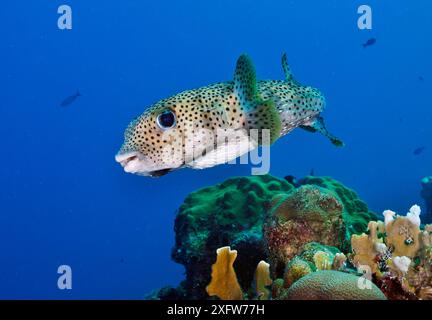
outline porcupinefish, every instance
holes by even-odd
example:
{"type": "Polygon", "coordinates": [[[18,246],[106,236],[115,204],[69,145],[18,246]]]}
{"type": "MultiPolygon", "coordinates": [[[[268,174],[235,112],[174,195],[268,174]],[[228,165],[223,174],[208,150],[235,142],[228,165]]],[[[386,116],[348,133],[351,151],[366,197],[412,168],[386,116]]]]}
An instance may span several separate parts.
{"type": "Polygon", "coordinates": [[[268,146],[297,127],[313,132],[319,132],[328,138],[335,146],[342,146],[343,142],[328,132],[320,115],[325,106],[325,98],[320,91],[312,87],[302,85],[294,79],[287,61],[287,57],[285,53],[282,58],[282,65],[285,76],[285,80],[267,80],[257,81],[255,69],[251,60],[247,55],[241,55],[237,62],[233,81],[223,82],[183,92],[157,102],[132,121],[125,131],[123,144],[115,158],[122,166],[125,172],[148,176],[161,176],[173,170],[186,167],[197,169],[207,168],[233,160],[260,146],[268,146]],[[264,132],[259,136],[260,131],[264,132]]]}

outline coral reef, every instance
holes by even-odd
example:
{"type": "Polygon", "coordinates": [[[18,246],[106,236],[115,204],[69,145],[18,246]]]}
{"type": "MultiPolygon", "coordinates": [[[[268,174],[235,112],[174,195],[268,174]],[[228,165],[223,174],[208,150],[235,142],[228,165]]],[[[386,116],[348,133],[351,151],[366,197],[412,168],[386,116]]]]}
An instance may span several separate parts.
{"type": "Polygon", "coordinates": [[[343,249],[348,251],[350,248],[350,236],[353,234],[358,234],[364,232],[367,228],[368,222],[377,219],[376,215],[368,210],[367,204],[360,199],[355,191],[345,186],[336,180],[329,177],[307,176],[299,181],[299,185],[314,185],[327,190],[335,194],[336,199],[343,204],[343,209],[342,216],[347,228],[347,234],[345,240],[343,249]]]}
{"type": "Polygon", "coordinates": [[[369,287],[363,288],[359,284],[360,281],[367,281],[357,276],[343,272],[331,270],[326,270],[324,271],[319,271],[308,274],[297,281],[290,287],[287,290],[283,291],[277,299],[284,300],[386,300],[385,296],[375,284],[369,282],[369,287]]]}
{"type": "Polygon", "coordinates": [[[374,281],[386,295],[390,299],[431,299],[432,285],[432,228],[427,224],[422,230],[420,222],[420,207],[415,204],[405,216],[401,216],[390,210],[383,211],[384,223],[371,221],[369,225],[369,234],[352,235],[352,253],[349,258],[355,267],[364,270],[368,270],[373,277],[374,281]]]}
{"type": "Polygon", "coordinates": [[[426,217],[425,221],[432,222],[432,176],[428,176],[430,177],[426,177],[421,180],[422,189],[421,191],[421,195],[425,201],[426,205],[426,217]]]}
{"type": "Polygon", "coordinates": [[[351,235],[366,231],[369,221],[376,219],[375,215],[369,211],[366,204],[358,198],[356,193],[339,182],[328,177],[320,177],[308,176],[296,182],[297,188],[291,194],[279,195],[275,197],[269,210],[269,215],[264,226],[265,238],[274,277],[280,277],[285,267],[286,263],[304,249],[303,245],[310,242],[319,242],[325,245],[337,247],[343,252],[349,252],[351,247],[351,235]]]}
{"type": "MultiPolygon", "coordinates": [[[[277,279],[273,282],[270,276],[269,264],[264,261],[260,262],[256,268],[254,282],[255,292],[249,295],[249,298],[265,300],[269,299],[288,300],[318,299],[323,300],[385,300],[385,296],[376,285],[369,280],[350,273],[346,270],[342,271],[330,270],[334,267],[342,270],[340,261],[345,261],[337,248],[324,246],[318,243],[310,243],[305,246],[305,250],[289,262],[285,272],[284,279],[277,279]],[[271,291],[268,289],[272,284],[271,291]]],[[[233,264],[237,256],[237,251],[231,251],[229,247],[224,247],[217,250],[217,261],[212,267],[212,279],[206,290],[210,296],[215,296],[223,300],[239,300],[248,296],[244,294],[238,283],[235,270],[233,264]]],[[[423,294],[427,296],[430,292],[426,290],[423,294]]]]}
{"type": "Polygon", "coordinates": [[[345,255],[340,252],[336,247],[325,246],[316,242],[304,244],[302,252],[289,261],[287,263],[284,271],[283,278],[284,279],[283,286],[284,288],[288,288],[299,279],[307,274],[321,270],[328,270],[332,269],[337,270],[342,270],[346,259],[345,255]]]}
{"type": "Polygon", "coordinates": [[[216,249],[228,245],[242,253],[235,262],[239,282],[243,289],[248,290],[253,282],[254,272],[249,265],[256,265],[262,260],[267,260],[262,234],[262,226],[267,208],[275,195],[293,192],[294,187],[286,181],[267,175],[246,177],[232,178],[220,184],[202,189],[192,193],[186,198],[180,208],[175,221],[175,246],[172,252],[173,260],[184,265],[186,270],[186,279],[182,284],[180,290],[188,291],[188,299],[199,299],[207,297],[205,287],[210,281],[210,269],[215,260],[214,253],[216,249]]]}
{"type": "Polygon", "coordinates": [[[264,226],[264,233],[274,276],[278,275],[284,270],[286,263],[303,250],[303,246],[307,243],[312,242],[319,242],[323,244],[337,247],[341,246],[346,232],[346,227],[342,217],[343,205],[330,191],[314,186],[302,186],[292,193],[278,198],[270,210],[270,214],[264,226]]]}
{"type": "MultiPolygon", "coordinates": [[[[243,300],[245,295],[238,282],[236,272],[234,269],[233,264],[237,257],[237,251],[233,250],[228,246],[217,249],[217,255],[216,262],[212,265],[211,281],[206,288],[206,290],[209,296],[215,296],[222,300],[243,300]]],[[[269,264],[264,261],[260,261],[256,267],[253,285],[254,292],[249,293],[251,297],[260,300],[268,300],[272,294],[268,288],[273,282],[270,276],[269,264]]]]}
{"type": "Polygon", "coordinates": [[[350,239],[353,234],[365,232],[369,220],[376,220],[375,215],[368,210],[366,204],[352,191],[333,179],[326,177],[306,177],[294,183],[268,175],[232,178],[222,183],[198,190],[188,195],[179,209],[175,222],[175,245],[172,251],[173,260],[185,266],[186,278],[177,288],[167,287],[153,293],[149,298],[158,299],[203,299],[210,298],[205,288],[212,282],[212,267],[217,261],[217,257],[214,253],[217,249],[227,246],[239,252],[238,258],[232,261],[238,282],[244,297],[255,299],[275,298],[278,285],[285,290],[289,286],[306,274],[320,270],[343,270],[346,266],[344,253],[349,251],[351,244],[350,239]],[[269,289],[270,275],[265,276],[265,265],[260,261],[268,261],[274,281],[271,293],[269,289]],[[298,265],[287,266],[292,261],[298,261],[298,265]],[[285,270],[290,270],[290,275],[286,274],[285,270]]]}
{"type": "Polygon", "coordinates": [[[381,258],[384,257],[387,252],[387,248],[383,242],[383,240],[378,238],[379,229],[383,230],[382,222],[371,221],[368,226],[369,236],[364,233],[360,235],[353,235],[351,239],[352,249],[353,253],[352,260],[355,267],[367,265],[371,270],[372,273],[376,273],[379,269],[380,264],[376,262],[381,260],[381,258]]]}

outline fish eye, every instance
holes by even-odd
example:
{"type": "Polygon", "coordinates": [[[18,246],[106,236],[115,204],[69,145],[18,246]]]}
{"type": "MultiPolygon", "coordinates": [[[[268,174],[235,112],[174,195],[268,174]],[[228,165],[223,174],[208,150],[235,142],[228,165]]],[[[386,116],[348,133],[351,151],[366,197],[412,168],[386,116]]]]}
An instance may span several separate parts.
{"type": "Polygon", "coordinates": [[[167,110],[158,115],[156,120],[157,124],[162,130],[166,130],[171,128],[175,126],[176,122],[176,118],[174,113],[170,110],[167,110]]]}

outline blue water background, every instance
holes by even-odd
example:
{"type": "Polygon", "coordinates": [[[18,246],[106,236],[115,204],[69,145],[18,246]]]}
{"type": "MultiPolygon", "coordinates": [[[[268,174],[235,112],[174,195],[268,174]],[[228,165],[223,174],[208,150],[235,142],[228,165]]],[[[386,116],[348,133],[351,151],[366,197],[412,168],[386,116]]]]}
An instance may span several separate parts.
{"type": "Polygon", "coordinates": [[[158,179],[154,179],[125,174],[113,158],[122,142],[124,129],[130,120],[156,101],[183,90],[231,79],[237,57],[245,51],[253,58],[259,79],[283,79],[279,56],[286,50],[295,77],[301,82],[320,88],[326,95],[328,106],[324,114],[329,129],[346,142],[346,148],[336,149],[322,136],[298,130],[274,144],[271,155],[271,173],[277,176],[292,174],[301,178],[313,168],[316,175],[329,175],[354,188],[375,212],[390,208],[404,214],[414,202],[424,205],[419,195],[421,177],[432,174],[432,106],[430,95],[432,84],[431,2],[427,0],[406,1],[368,0],[373,9],[373,31],[359,30],[357,26],[357,9],[364,1],[273,0],[269,1],[236,0],[204,1],[102,1],[67,0],[2,1],[0,12],[0,123],[1,148],[0,167],[0,298],[52,298],[56,299],[125,298],[139,299],[153,289],[166,285],[175,285],[182,279],[183,268],[170,260],[170,252],[174,242],[173,224],[176,210],[187,194],[201,187],[214,184],[233,176],[250,175],[250,166],[220,166],[203,171],[181,170],[158,179]],[[57,6],[67,3],[73,8],[73,30],[60,31],[57,27],[57,6]],[[57,289],[57,267],[63,264],[71,265],[73,272],[73,290],[57,289]],[[83,95],[75,103],[65,108],[58,106],[64,98],[74,93],[78,88],[83,95]],[[378,40],[374,46],[363,50],[362,43],[373,36],[378,40]],[[412,151],[419,146],[427,146],[422,154],[415,156],[412,151]]]}

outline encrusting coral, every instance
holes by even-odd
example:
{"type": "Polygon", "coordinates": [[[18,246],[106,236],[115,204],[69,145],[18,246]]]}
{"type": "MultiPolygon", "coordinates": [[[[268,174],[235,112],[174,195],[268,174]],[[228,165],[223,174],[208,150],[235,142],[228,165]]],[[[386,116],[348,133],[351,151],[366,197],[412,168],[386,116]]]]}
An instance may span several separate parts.
{"type": "Polygon", "coordinates": [[[347,233],[343,243],[342,244],[344,252],[350,250],[350,239],[352,234],[358,234],[364,232],[366,229],[369,221],[377,219],[377,216],[368,210],[367,204],[358,197],[357,193],[340,182],[330,177],[311,176],[307,176],[299,180],[299,185],[313,185],[329,191],[334,194],[335,198],[341,202],[343,206],[342,217],[347,227],[347,233]]]}
{"type": "Polygon", "coordinates": [[[288,288],[295,282],[307,274],[321,270],[344,270],[346,258],[336,247],[326,246],[316,242],[312,242],[304,245],[303,247],[303,251],[287,263],[284,271],[283,278],[284,280],[283,287],[288,288]]]}
{"type": "Polygon", "coordinates": [[[346,227],[342,217],[343,205],[332,193],[327,190],[314,186],[303,186],[290,194],[285,196],[276,203],[270,210],[269,217],[264,226],[264,232],[270,260],[271,261],[274,275],[278,274],[292,258],[302,251],[305,244],[311,242],[319,242],[326,245],[340,247],[346,232],[346,227]]]}
{"type": "Polygon", "coordinates": [[[311,265],[306,261],[297,256],[292,259],[292,260],[288,262],[286,269],[284,273],[283,283],[283,287],[286,288],[290,287],[293,283],[302,277],[313,272],[315,272],[314,271],[311,265]]]}

